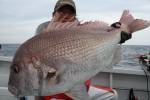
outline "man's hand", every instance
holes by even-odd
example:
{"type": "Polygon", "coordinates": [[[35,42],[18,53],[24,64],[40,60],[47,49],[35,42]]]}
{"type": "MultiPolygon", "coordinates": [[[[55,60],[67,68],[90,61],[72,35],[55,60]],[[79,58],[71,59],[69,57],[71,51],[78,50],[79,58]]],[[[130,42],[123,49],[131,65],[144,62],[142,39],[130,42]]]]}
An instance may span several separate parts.
{"type": "MultiPolygon", "coordinates": [[[[124,41],[131,39],[132,35],[132,34],[122,31],[121,32],[121,39],[119,43],[121,44],[126,42],[124,41]]],[[[111,27],[118,29],[122,28],[121,27],[121,23],[120,22],[116,22],[112,24],[111,23],[111,27]]]]}

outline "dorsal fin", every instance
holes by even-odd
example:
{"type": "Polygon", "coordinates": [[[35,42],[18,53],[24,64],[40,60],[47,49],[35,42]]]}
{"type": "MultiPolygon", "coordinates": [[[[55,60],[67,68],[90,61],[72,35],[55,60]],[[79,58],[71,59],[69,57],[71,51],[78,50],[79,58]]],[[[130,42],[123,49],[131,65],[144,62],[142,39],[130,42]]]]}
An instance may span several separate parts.
{"type": "Polygon", "coordinates": [[[80,24],[80,28],[88,30],[92,30],[95,29],[93,30],[97,29],[101,30],[105,30],[111,27],[106,23],[101,21],[89,21],[87,22],[82,23],[84,24],[80,24]]]}
{"type": "Polygon", "coordinates": [[[51,31],[52,30],[56,30],[65,29],[74,28],[78,26],[79,22],[77,21],[73,22],[67,22],[63,23],[59,22],[50,22],[46,30],[47,30],[47,32],[51,31]]]}
{"type": "Polygon", "coordinates": [[[109,26],[108,25],[108,24],[104,22],[100,21],[90,21],[82,23],[78,21],[74,21],[76,22],[67,22],[63,23],[57,22],[51,22],[48,26],[46,30],[46,32],[48,32],[54,30],[69,29],[73,28],[76,29],[74,28],[80,29],[84,29],[89,30],[96,29],[105,30],[111,27],[109,26]]]}

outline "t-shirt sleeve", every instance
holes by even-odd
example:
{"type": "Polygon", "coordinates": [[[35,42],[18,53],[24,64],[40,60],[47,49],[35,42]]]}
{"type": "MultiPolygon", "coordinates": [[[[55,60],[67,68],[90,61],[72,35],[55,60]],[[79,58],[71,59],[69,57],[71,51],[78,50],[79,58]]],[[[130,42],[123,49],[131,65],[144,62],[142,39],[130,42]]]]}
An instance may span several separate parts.
{"type": "Polygon", "coordinates": [[[43,29],[47,27],[49,23],[49,21],[47,22],[45,22],[39,25],[36,30],[35,35],[42,33],[43,29]]]}

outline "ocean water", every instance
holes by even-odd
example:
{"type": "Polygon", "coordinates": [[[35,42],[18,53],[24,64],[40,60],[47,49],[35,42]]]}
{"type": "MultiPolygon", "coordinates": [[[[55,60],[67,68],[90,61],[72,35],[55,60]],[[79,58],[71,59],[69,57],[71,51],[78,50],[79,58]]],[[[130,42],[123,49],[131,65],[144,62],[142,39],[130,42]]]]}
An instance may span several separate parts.
{"type": "Polygon", "coordinates": [[[143,45],[123,45],[122,48],[122,53],[121,57],[122,55],[122,59],[119,64],[115,65],[118,67],[118,66],[121,67],[132,67],[137,68],[137,67],[141,69],[140,66],[138,57],[141,55],[146,54],[148,54],[150,51],[150,45],[145,46],[143,45]]]}
{"type": "Polygon", "coordinates": [[[20,45],[21,44],[1,44],[0,55],[1,56],[14,56],[14,55],[16,51],[20,45]]]}
{"type": "MultiPolygon", "coordinates": [[[[149,52],[150,52],[150,45],[144,46],[146,45],[123,45],[122,48],[122,59],[120,63],[115,66],[121,67],[132,66],[132,67],[139,66],[139,61],[137,57],[140,55],[145,54],[149,52]]],[[[16,51],[20,45],[21,44],[2,44],[2,48],[0,50],[0,56],[14,56],[16,51]]]]}

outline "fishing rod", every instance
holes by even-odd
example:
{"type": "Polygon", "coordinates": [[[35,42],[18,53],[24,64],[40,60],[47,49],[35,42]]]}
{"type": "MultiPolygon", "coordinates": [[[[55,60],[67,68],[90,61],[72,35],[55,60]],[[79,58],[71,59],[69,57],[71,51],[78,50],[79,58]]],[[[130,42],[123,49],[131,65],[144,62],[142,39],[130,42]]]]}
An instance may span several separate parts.
{"type": "Polygon", "coordinates": [[[139,63],[143,65],[147,70],[149,73],[150,71],[150,52],[147,54],[141,55],[137,58],[139,58],[139,63]]]}
{"type": "Polygon", "coordinates": [[[146,100],[150,100],[149,87],[149,79],[147,73],[148,72],[150,72],[150,52],[147,54],[141,55],[137,58],[139,58],[139,62],[142,67],[143,70],[145,74],[147,82],[147,89],[148,99],[146,100]],[[147,70],[147,71],[146,72],[146,70],[147,70]]]}

